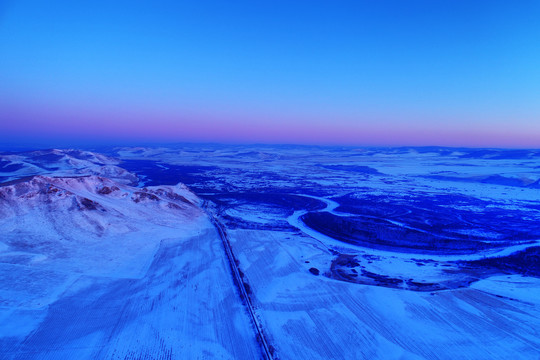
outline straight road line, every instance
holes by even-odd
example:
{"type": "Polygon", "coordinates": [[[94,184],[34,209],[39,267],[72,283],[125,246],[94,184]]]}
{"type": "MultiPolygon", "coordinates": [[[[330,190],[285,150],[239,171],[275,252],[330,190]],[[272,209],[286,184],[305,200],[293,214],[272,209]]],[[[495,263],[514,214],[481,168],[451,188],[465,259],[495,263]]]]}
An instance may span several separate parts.
{"type": "Polygon", "coordinates": [[[254,325],[258,341],[261,346],[262,353],[265,360],[273,360],[271,348],[266,339],[262,330],[262,326],[257,317],[252,303],[249,297],[239,270],[226,233],[223,226],[207,208],[207,201],[203,201],[202,207],[206,212],[217,231],[223,243],[226,254],[230,265],[234,280],[246,305],[249,314],[254,325]]]}

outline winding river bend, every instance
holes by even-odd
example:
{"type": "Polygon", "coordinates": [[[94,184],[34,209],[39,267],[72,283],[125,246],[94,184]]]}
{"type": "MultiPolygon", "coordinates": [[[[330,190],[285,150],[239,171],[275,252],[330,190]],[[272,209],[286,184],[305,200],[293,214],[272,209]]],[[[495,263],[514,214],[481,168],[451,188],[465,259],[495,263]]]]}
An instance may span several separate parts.
{"type": "MultiPolygon", "coordinates": [[[[350,252],[368,253],[373,255],[405,259],[409,259],[413,258],[421,260],[450,261],[470,261],[511,255],[516,252],[522,251],[528,248],[540,245],[540,240],[518,244],[502,248],[479,251],[473,254],[429,254],[418,252],[397,252],[350,244],[338,240],[321,233],[309,227],[302,221],[301,217],[310,212],[327,212],[341,217],[354,215],[334,211],[340,204],[330,199],[304,194],[297,194],[301,196],[318,200],[326,204],[325,208],[316,211],[298,210],[287,218],[288,223],[299,230],[317,240],[327,247],[335,247],[345,249],[350,252]]],[[[402,223],[391,221],[393,224],[414,229],[402,223]]]]}

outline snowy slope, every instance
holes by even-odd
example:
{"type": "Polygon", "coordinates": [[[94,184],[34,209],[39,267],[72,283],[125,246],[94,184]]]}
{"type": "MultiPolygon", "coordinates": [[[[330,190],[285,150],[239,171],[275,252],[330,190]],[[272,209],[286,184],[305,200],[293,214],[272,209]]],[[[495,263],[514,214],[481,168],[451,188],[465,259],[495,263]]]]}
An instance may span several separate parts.
{"type": "Polygon", "coordinates": [[[50,149],[17,153],[8,153],[0,154],[0,182],[5,182],[30,176],[41,175],[48,175],[57,177],[66,176],[93,175],[98,175],[110,178],[122,183],[132,185],[137,184],[138,179],[136,175],[132,174],[118,166],[119,160],[100,154],[87,151],[68,149],[69,150],[50,149]]]}
{"type": "Polygon", "coordinates": [[[198,206],[198,198],[182,185],[142,188],[134,188],[99,176],[61,177],[37,176],[0,187],[0,334],[0,359],[125,359],[149,356],[158,359],[191,358],[258,358],[259,352],[249,320],[235,291],[218,235],[207,217],[198,206]]]}
{"type": "Polygon", "coordinates": [[[42,176],[37,176],[28,181],[21,181],[11,185],[0,187],[0,223],[5,233],[3,243],[9,246],[9,250],[2,253],[3,259],[15,256],[15,260],[24,256],[40,256],[39,260],[42,265],[51,263],[55,268],[65,261],[67,270],[95,275],[106,275],[113,272],[118,276],[133,277],[145,270],[137,259],[140,252],[143,257],[148,257],[147,252],[154,252],[158,244],[145,238],[151,238],[157,225],[161,233],[168,232],[171,237],[176,233],[167,229],[175,226],[180,221],[188,228],[196,224],[196,219],[201,216],[200,211],[184,197],[182,193],[193,200],[193,195],[184,189],[168,187],[143,189],[131,188],[108,179],[94,176],[71,178],[54,178],[42,176]],[[153,218],[156,212],[163,213],[159,218],[153,218]],[[134,250],[126,251],[127,247],[134,250]]]}

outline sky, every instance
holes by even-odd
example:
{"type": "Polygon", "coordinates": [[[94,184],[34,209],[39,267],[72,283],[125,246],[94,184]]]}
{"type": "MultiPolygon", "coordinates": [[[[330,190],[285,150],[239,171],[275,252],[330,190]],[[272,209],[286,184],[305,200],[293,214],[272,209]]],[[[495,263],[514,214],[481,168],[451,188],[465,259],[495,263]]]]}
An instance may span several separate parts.
{"type": "Polygon", "coordinates": [[[540,148],[540,1],[416,1],[289,1],[60,1],[0,0],[0,142],[64,141],[95,141],[108,142],[137,141],[318,144],[382,146],[421,145],[540,148]]]}

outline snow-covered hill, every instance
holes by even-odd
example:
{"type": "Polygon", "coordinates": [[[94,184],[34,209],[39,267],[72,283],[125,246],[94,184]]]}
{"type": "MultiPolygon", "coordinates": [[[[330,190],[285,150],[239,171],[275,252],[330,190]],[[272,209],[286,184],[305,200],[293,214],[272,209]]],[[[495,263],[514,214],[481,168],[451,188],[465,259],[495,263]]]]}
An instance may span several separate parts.
{"type": "Polygon", "coordinates": [[[47,150],[43,150],[15,153],[8,153],[0,154],[0,182],[6,182],[26,177],[38,175],[48,175],[58,177],[67,176],[96,175],[107,177],[123,184],[136,185],[138,181],[137,176],[118,166],[119,160],[101,154],[85,151],[68,149],[68,150],[51,149],[47,150]]]}
{"type": "Polygon", "coordinates": [[[183,185],[135,188],[101,176],[54,177],[39,175],[13,181],[0,187],[0,359],[66,358],[81,359],[129,358],[133,353],[142,358],[147,354],[161,358],[199,358],[204,354],[213,358],[257,358],[259,351],[248,319],[236,294],[218,235],[208,218],[198,205],[199,199],[183,185]]]}
{"type": "Polygon", "coordinates": [[[141,189],[127,186],[102,177],[94,176],[59,178],[36,176],[28,180],[22,180],[10,185],[0,187],[0,229],[3,235],[1,243],[0,262],[85,275],[136,278],[144,275],[160,242],[164,239],[183,236],[197,230],[203,214],[197,206],[197,198],[183,186],[167,186],[141,189]]]}

